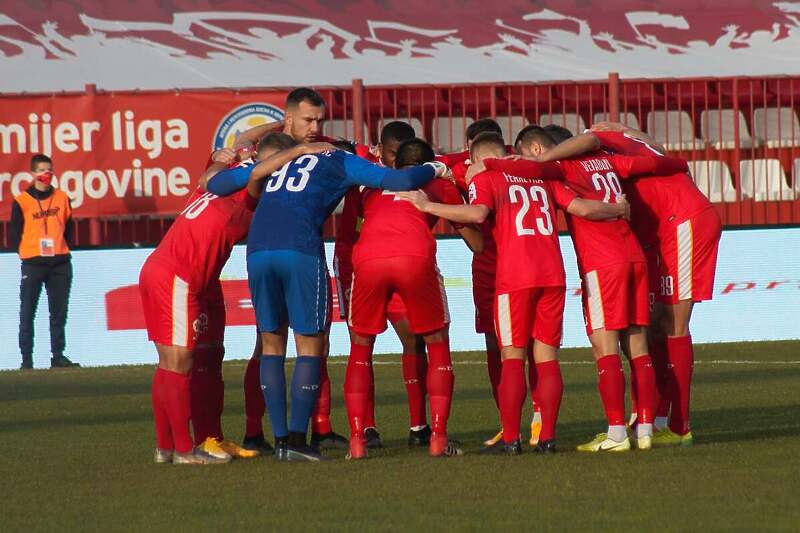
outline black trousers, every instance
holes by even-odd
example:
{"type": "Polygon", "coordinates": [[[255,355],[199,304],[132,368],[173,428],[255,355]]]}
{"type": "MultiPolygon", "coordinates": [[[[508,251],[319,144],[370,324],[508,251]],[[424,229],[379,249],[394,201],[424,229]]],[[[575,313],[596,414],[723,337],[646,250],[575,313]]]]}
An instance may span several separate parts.
{"type": "Polygon", "coordinates": [[[65,326],[67,318],[68,303],[73,274],[71,262],[68,260],[55,265],[39,265],[22,262],[21,269],[20,298],[21,302],[20,311],[19,346],[23,357],[29,356],[33,353],[34,339],[34,320],[43,285],[47,291],[50,320],[51,351],[54,356],[62,355],[65,348],[65,326]]]}

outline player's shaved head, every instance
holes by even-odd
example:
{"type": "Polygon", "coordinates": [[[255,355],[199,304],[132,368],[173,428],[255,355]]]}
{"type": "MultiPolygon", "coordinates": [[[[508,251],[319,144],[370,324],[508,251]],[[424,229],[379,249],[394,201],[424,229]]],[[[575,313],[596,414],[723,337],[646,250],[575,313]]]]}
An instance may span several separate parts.
{"type": "Polygon", "coordinates": [[[383,126],[380,135],[380,142],[385,143],[389,141],[396,141],[401,143],[410,139],[414,139],[416,136],[415,131],[411,125],[405,122],[399,121],[391,121],[383,126]]]}
{"type": "Polygon", "coordinates": [[[393,121],[384,125],[380,134],[380,142],[379,146],[381,161],[388,167],[394,167],[398,149],[403,142],[417,137],[414,130],[410,124],[400,121],[393,121]]]}
{"type": "Polygon", "coordinates": [[[472,141],[470,147],[470,159],[474,162],[479,162],[486,158],[493,157],[505,157],[506,151],[504,140],[501,134],[494,132],[485,132],[476,136],[472,141]]]}
{"type": "Polygon", "coordinates": [[[482,118],[469,125],[466,130],[467,147],[471,146],[472,141],[479,135],[483,133],[495,133],[502,136],[502,130],[499,124],[494,119],[488,118],[482,118]]]}
{"type": "Polygon", "coordinates": [[[270,132],[263,136],[259,141],[256,155],[257,159],[261,160],[277,152],[293,147],[298,144],[292,137],[286,134],[277,132],[270,132]]]}
{"type": "Polygon", "coordinates": [[[562,126],[554,124],[551,124],[544,127],[544,129],[550,136],[556,144],[560,144],[565,141],[569,139],[573,136],[572,132],[568,129],[562,126]]]}
{"type": "Polygon", "coordinates": [[[317,92],[309,88],[302,87],[292,90],[287,97],[286,104],[285,124],[283,132],[289,135],[297,142],[310,142],[321,133],[321,128],[324,117],[324,100],[317,92]]]}
{"type": "Polygon", "coordinates": [[[522,129],[519,133],[515,141],[515,150],[519,153],[526,156],[537,156],[553,147],[557,144],[543,127],[536,125],[529,125],[522,129]]]}
{"type": "Polygon", "coordinates": [[[52,168],[52,160],[47,155],[41,154],[35,154],[30,161],[30,170],[37,173],[40,169],[40,167],[52,168]]]}
{"type": "Polygon", "coordinates": [[[425,140],[418,138],[412,138],[401,143],[397,151],[397,155],[395,161],[395,168],[400,169],[412,166],[420,165],[427,162],[435,160],[435,154],[431,146],[425,140]]]}

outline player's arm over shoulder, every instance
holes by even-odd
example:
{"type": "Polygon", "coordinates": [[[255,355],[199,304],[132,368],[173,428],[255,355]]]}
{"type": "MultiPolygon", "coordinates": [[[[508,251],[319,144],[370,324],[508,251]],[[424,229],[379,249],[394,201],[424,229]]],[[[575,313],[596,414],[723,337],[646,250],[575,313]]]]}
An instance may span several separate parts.
{"type": "Polygon", "coordinates": [[[607,203],[600,201],[581,198],[565,184],[558,182],[552,184],[553,197],[557,206],[572,215],[596,221],[621,218],[630,219],[630,206],[623,195],[617,198],[616,203],[607,203]]]}
{"type": "MultiPolygon", "coordinates": [[[[443,179],[434,179],[426,188],[430,188],[436,192],[436,200],[440,203],[456,206],[461,206],[465,205],[461,194],[456,186],[450,181],[443,179]]],[[[463,224],[451,220],[450,222],[453,228],[462,238],[472,252],[479,254],[483,252],[484,246],[483,232],[472,224],[463,224]]]]}

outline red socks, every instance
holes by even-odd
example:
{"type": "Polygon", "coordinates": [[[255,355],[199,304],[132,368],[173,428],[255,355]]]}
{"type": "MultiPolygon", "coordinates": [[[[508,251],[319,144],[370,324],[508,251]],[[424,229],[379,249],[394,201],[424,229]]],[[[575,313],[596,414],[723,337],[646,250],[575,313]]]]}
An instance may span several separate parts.
{"type": "Polygon", "coordinates": [[[637,423],[653,423],[655,414],[656,382],[655,372],[651,357],[647,353],[632,359],[630,363],[631,369],[631,381],[637,401],[636,405],[637,423]]]}
{"type": "Polygon", "coordinates": [[[224,384],[221,367],[224,356],[224,347],[205,347],[196,349],[193,354],[194,360],[190,376],[191,414],[195,445],[199,445],[209,437],[222,440],[223,436],[221,425],[221,418],[224,406],[224,384]]]}
{"type": "Polygon", "coordinates": [[[153,377],[151,392],[151,396],[155,427],[157,447],[164,450],[173,450],[175,446],[173,440],[163,391],[164,385],[164,371],[158,367],[153,377]]]}
{"type": "Polygon", "coordinates": [[[413,427],[422,426],[427,424],[426,406],[426,391],[425,382],[427,375],[427,358],[425,354],[403,354],[401,359],[402,363],[403,377],[408,399],[409,415],[409,427],[413,427]]]}
{"type": "Polygon", "coordinates": [[[509,445],[520,438],[520,419],[523,405],[527,395],[524,366],[526,361],[517,359],[507,359],[502,362],[502,371],[500,383],[498,388],[500,408],[500,415],[503,433],[503,441],[509,445]]]}
{"type": "Polygon", "coordinates": [[[610,354],[599,358],[596,362],[599,377],[598,388],[604,408],[609,426],[624,426],[625,422],[625,378],[621,364],[621,360],[619,354],[610,354]]]}
{"type": "Polygon", "coordinates": [[[487,349],[487,367],[492,393],[495,402],[498,409],[498,411],[500,407],[498,389],[500,383],[502,367],[501,354],[499,350],[492,349],[492,350],[487,349]]]}
{"type": "Polygon", "coordinates": [[[320,359],[320,386],[318,395],[311,418],[312,433],[321,434],[326,434],[332,431],[330,420],[331,402],[331,385],[328,373],[327,364],[327,356],[320,359]]]}
{"type": "Polygon", "coordinates": [[[667,338],[667,351],[672,380],[672,409],[669,426],[672,431],[680,435],[684,435],[690,431],[689,420],[691,385],[693,370],[693,349],[691,335],[681,337],[673,337],[667,338]]]}
{"type": "Polygon", "coordinates": [[[528,367],[527,365],[528,379],[528,386],[530,393],[532,407],[534,412],[540,412],[540,409],[538,405],[540,400],[537,395],[537,383],[538,379],[537,370],[537,366],[534,359],[532,350],[530,348],[527,355],[528,367]]]}
{"type": "Polygon", "coordinates": [[[432,431],[434,435],[446,436],[447,426],[452,398],[454,383],[454,375],[448,341],[427,343],[429,361],[426,384],[430,406],[432,431]]]}
{"type": "Polygon", "coordinates": [[[654,368],[656,382],[655,417],[668,417],[672,401],[671,379],[667,356],[666,339],[662,338],[650,338],[648,342],[651,354],[651,358],[654,368]]]}
{"type": "Polygon", "coordinates": [[[244,376],[244,381],[243,385],[244,393],[244,403],[246,419],[246,437],[254,437],[263,434],[263,427],[262,420],[265,413],[265,405],[263,396],[260,385],[260,356],[256,356],[251,358],[248,362],[244,376]]]}
{"type": "Polygon", "coordinates": [[[375,414],[375,390],[374,367],[370,363],[369,368],[370,383],[369,381],[369,392],[367,398],[367,405],[364,420],[364,428],[376,427],[375,414]]]}
{"type": "Polygon", "coordinates": [[[539,442],[544,442],[555,438],[555,430],[563,392],[563,381],[558,360],[554,360],[534,365],[537,376],[536,397],[537,406],[541,409],[542,429],[539,438],[539,442]]]}
{"type": "Polygon", "coordinates": [[[174,442],[174,450],[179,453],[187,453],[192,450],[193,444],[189,427],[191,412],[190,387],[190,377],[186,375],[158,368],[157,373],[162,373],[162,401],[169,420],[170,427],[174,442]]]}
{"type": "Polygon", "coordinates": [[[365,420],[368,409],[368,400],[372,378],[371,373],[372,347],[351,343],[351,351],[347,366],[344,387],[344,396],[351,432],[351,437],[363,437],[363,432],[366,427],[365,420]]]}

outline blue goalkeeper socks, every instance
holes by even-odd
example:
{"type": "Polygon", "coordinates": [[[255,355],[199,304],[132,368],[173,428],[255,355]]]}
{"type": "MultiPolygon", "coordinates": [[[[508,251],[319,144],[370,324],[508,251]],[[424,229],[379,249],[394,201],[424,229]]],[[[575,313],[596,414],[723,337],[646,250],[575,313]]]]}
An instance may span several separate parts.
{"type": "Polygon", "coordinates": [[[291,386],[291,415],[289,427],[290,432],[306,435],[310,419],[319,393],[321,358],[314,356],[297,356],[291,386]]]}
{"type": "Polygon", "coordinates": [[[284,370],[285,355],[281,356],[275,355],[262,355],[260,365],[260,379],[262,391],[275,439],[284,438],[288,435],[287,422],[286,381],[284,370]]]}

